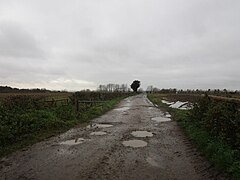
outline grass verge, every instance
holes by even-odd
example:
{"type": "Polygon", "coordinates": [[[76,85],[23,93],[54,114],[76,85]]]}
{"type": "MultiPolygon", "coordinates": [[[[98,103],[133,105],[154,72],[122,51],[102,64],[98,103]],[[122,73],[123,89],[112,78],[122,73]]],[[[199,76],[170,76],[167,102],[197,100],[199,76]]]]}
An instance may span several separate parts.
{"type": "Polygon", "coordinates": [[[230,179],[240,179],[240,157],[239,150],[234,149],[221,140],[220,138],[212,137],[209,132],[199,126],[199,124],[189,118],[191,111],[187,110],[182,110],[170,108],[161,102],[161,99],[153,94],[147,96],[151,101],[159,106],[159,107],[169,111],[172,116],[178,123],[183,130],[186,136],[194,143],[198,150],[204,154],[211,163],[215,166],[218,171],[228,175],[230,179]]]}
{"type": "Polygon", "coordinates": [[[0,157],[5,156],[19,149],[24,149],[29,146],[35,143],[46,139],[64,132],[72,128],[77,126],[81,126],[81,124],[87,124],[90,120],[99,116],[105,113],[110,110],[122,100],[128,96],[123,96],[107,101],[100,105],[93,106],[86,109],[77,113],[74,112],[74,107],[70,105],[61,107],[52,108],[44,110],[33,110],[19,114],[15,112],[1,112],[0,115],[2,119],[2,123],[0,125],[0,138],[1,142],[0,151],[0,157]]]}

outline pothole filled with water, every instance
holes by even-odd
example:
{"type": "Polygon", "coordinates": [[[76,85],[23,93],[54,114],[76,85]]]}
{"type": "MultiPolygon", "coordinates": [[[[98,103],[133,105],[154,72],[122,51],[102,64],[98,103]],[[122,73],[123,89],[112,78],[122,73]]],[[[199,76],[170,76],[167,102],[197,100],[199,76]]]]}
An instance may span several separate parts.
{"type": "Polygon", "coordinates": [[[88,125],[87,128],[108,128],[114,126],[110,124],[90,124],[92,125],[88,125]]]}
{"type": "Polygon", "coordinates": [[[158,164],[153,158],[149,157],[145,160],[152,166],[156,167],[160,166],[158,164]]]}
{"type": "Polygon", "coordinates": [[[98,131],[100,132],[93,132],[89,134],[91,135],[93,135],[100,136],[108,134],[105,132],[98,131]]]}
{"type": "Polygon", "coordinates": [[[123,141],[122,144],[127,147],[133,147],[134,148],[143,147],[147,146],[147,142],[140,140],[130,140],[126,141],[123,141]]]}
{"type": "Polygon", "coordinates": [[[171,118],[171,114],[169,114],[168,111],[165,115],[165,117],[170,118],[171,118]]]}
{"type": "Polygon", "coordinates": [[[60,143],[58,144],[65,145],[75,145],[82,144],[84,142],[84,138],[75,138],[77,139],[68,140],[60,143]]]}
{"type": "Polygon", "coordinates": [[[135,137],[152,137],[153,135],[153,133],[152,132],[144,131],[133,131],[131,134],[135,137]]]}
{"type": "Polygon", "coordinates": [[[122,107],[120,108],[115,109],[113,110],[120,111],[125,111],[130,109],[130,107],[122,107]]]}
{"type": "Polygon", "coordinates": [[[155,117],[153,118],[150,119],[157,122],[166,122],[171,121],[171,119],[166,117],[155,117]]]}

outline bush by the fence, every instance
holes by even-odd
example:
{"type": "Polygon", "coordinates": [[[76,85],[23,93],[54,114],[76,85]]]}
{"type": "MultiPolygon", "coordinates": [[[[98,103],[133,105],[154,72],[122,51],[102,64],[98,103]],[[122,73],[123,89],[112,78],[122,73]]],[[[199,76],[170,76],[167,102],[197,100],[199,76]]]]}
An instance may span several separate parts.
{"type": "Polygon", "coordinates": [[[220,138],[226,142],[233,147],[235,147],[240,148],[240,113],[238,110],[237,104],[236,104],[232,102],[227,102],[210,99],[207,95],[201,99],[194,107],[191,113],[190,119],[195,120],[198,125],[206,129],[212,136],[220,138]]]}

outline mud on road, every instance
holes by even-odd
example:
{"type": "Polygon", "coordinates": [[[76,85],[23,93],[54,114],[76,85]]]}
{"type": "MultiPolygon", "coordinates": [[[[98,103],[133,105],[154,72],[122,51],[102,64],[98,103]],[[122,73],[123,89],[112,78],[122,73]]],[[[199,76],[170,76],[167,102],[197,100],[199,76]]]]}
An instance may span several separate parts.
{"type": "Polygon", "coordinates": [[[30,179],[49,180],[111,179],[162,179],[187,179],[214,179],[214,172],[211,172],[211,166],[201,157],[184,136],[175,122],[171,120],[169,114],[153,106],[146,97],[145,95],[138,95],[125,99],[114,109],[102,116],[93,120],[91,125],[84,128],[74,128],[61,135],[49,139],[49,140],[38,143],[27,149],[20,151],[14,153],[8,157],[3,158],[0,163],[0,180],[12,180],[19,179],[26,180],[30,179]]]}

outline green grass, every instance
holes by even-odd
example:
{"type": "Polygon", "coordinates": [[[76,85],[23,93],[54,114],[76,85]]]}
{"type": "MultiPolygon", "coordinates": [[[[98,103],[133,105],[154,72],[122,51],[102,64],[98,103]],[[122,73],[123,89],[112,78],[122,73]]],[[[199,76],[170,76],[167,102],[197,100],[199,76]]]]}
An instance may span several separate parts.
{"type": "Polygon", "coordinates": [[[187,137],[194,143],[198,150],[204,154],[207,158],[220,172],[224,172],[228,174],[233,179],[240,179],[240,155],[238,150],[234,149],[228,145],[220,139],[212,136],[205,129],[201,128],[197,122],[189,118],[191,111],[187,110],[182,110],[166,107],[166,105],[162,103],[160,98],[156,96],[152,95],[148,95],[149,99],[156,104],[161,108],[168,110],[173,117],[178,123],[184,132],[187,137]]]}
{"type": "Polygon", "coordinates": [[[154,96],[156,95],[149,95],[147,96],[150,101],[154,104],[158,105],[159,107],[166,108],[168,107],[168,105],[164,103],[162,103],[161,98],[157,97],[154,96]]]}
{"type": "Polygon", "coordinates": [[[20,112],[19,110],[6,112],[4,109],[0,110],[0,116],[1,120],[0,125],[0,139],[1,143],[0,150],[0,157],[5,156],[19,149],[27,147],[35,143],[64,132],[74,127],[78,127],[82,124],[87,124],[90,120],[99,116],[105,113],[110,110],[123,99],[127,96],[120,97],[104,102],[103,104],[90,107],[86,110],[76,113],[74,107],[70,105],[68,106],[63,106],[41,110],[29,110],[25,112],[20,112]]]}

